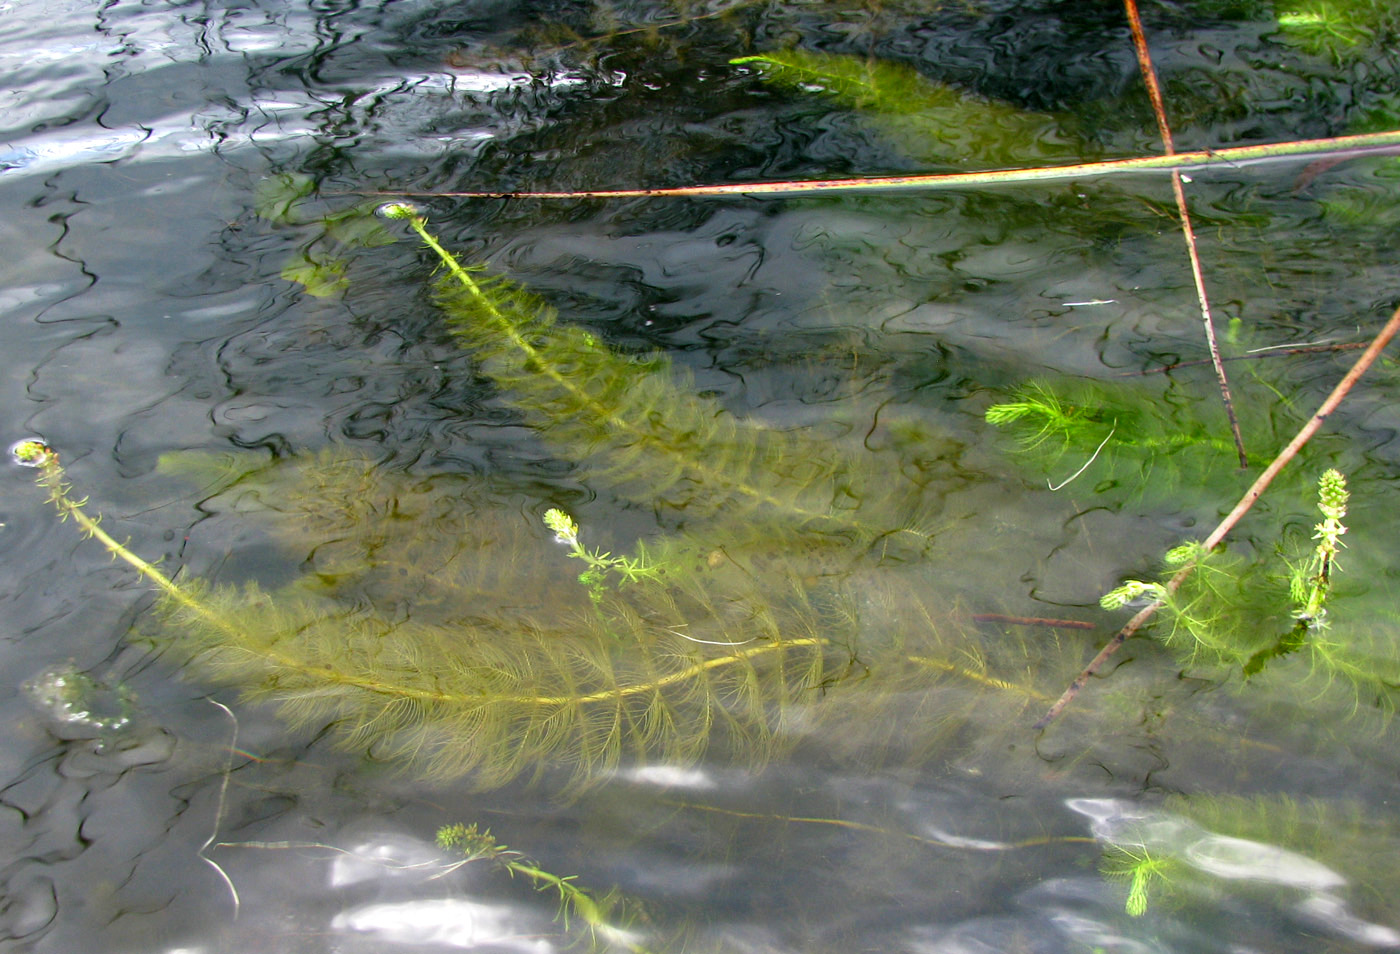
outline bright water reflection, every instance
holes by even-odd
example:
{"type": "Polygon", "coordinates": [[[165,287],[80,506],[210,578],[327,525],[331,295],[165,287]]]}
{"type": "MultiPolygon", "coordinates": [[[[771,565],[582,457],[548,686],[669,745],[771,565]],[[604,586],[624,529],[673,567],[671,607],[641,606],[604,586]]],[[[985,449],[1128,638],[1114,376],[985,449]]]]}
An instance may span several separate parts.
{"type": "MultiPolygon", "coordinates": [[[[552,951],[590,942],[587,920],[556,921],[558,895],[481,857],[469,863],[433,842],[440,826],[475,822],[535,864],[601,896],[614,887],[640,912],[624,931],[590,933],[612,949],[784,951],[1317,951],[1396,947],[1396,761],[1386,686],[1329,678],[1296,655],[1250,682],[1138,639],[1057,728],[1038,736],[1028,726],[1119,621],[1096,598],[1123,578],[1152,575],[1165,549],[1207,530],[1244,484],[1229,463],[1192,458],[1221,424],[1207,375],[1114,377],[1203,355],[1190,276],[1161,181],[1111,180],[954,194],[792,199],[431,202],[430,225],[448,246],[531,287],[612,352],[665,352],[690,390],[761,432],[786,431],[916,488],[934,544],[883,550],[884,562],[724,538],[702,555],[729,604],[661,633],[678,647],[752,630],[750,584],[722,575],[742,563],[780,612],[853,634],[819,689],[792,699],[763,754],[718,745],[691,760],[624,758],[580,789],[554,760],[491,792],[463,780],[418,782],[378,744],[345,751],[328,716],[301,732],[223,688],[236,725],[170,654],[126,635],[153,632],[147,588],[45,508],[28,470],[9,469],[0,485],[6,741],[0,745],[0,937],[24,951],[552,951]],[[1108,459],[1057,494],[982,416],[1027,380],[1068,387],[1085,379],[1122,390],[1165,432],[1195,436],[1138,471],[1108,459]],[[1084,619],[1094,632],[971,622],[970,613],[1084,619]]],[[[117,537],[182,580],[301,585],[394,627],[591,617],[572,562],[539,523],[546,507],[567,507],[599,550],[703,534],[724,516],[660,504],[550,434],[456,338],[424,291],[433,265],[402,229],[368,244],[325,225],[367,189],[596,188],[977,168],[980,156],[930,151],[928,117],[848,104],[728,61],[791,48],[897,62],[958,91],[955,143],[977,142],[1016,163],[1146,153],[1158,148],[1120,12],[1114,4],[735,4],[722,6],[392,3],[92,5],[12,0],[0,7],[0,62],[8,76],[0,155],[5,442],[38,433],[60,450],[74,487],[117,537]],[[383,541],[298,524],[285,463],[330,446],[368,462],[384,483],[336,502],[394,518],[383,541]],[[275,176],[318,184],[323,194],[280,223],[254,213],[275,176]],[[449,596],[474,556],[500,577],[467,622],[449,596]],[[343,270],[344,287],[321,299],[284,277],[296,263],[343,270]],[[1016,136],[967,131],[987,114],[1016,136]],[[424,571],[415,552],[453,555],[424,571]]],[[[1391,160],[1202,174],[1190,188],[1218,317],[1232,357],[1260,347],[1364,340],[1395,297],[1391,160]]],[[[1284,5],[1198,2],[1148,12],[1181,149],[1396,127],[1394,13],[1357,0],[1355,34],[1280,27],[1284,5]]],[[[1315,472],[1336,465],[1352,478],[1351,535],[1337,586],[1333,633],[1366,631],[1376,672],[1393,661],[1397,449],[1394,368],[1378,369],[1238,535],[1235,550],[1262,565],[1308,546],[1315,472]]],[[[1252,451],[1268,458],[1336,381],[1346,359],[1322,353],[1230,364],[1252,451]]],[[[1084,461],[1066,457],[1048,475],[1058,483],[1084,461]]]]}

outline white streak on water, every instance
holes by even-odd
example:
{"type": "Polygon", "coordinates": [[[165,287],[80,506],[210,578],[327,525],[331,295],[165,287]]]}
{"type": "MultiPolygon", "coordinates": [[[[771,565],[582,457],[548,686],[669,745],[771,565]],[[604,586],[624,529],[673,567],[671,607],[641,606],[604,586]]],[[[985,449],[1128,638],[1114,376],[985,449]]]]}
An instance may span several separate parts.
{"type": "Polygon", "coordinates": [[[429,899],[387,903],[374,903],[348,909],[335,916],[331,923],[332,930],[373,936],[377,941],[401,944],[434,944],[463,949],[489,947],[531,954],[552,954],[557,948],[547,940],[529,934],[527,925],[509,907],[483,904],[460,899],[429,899]]]}

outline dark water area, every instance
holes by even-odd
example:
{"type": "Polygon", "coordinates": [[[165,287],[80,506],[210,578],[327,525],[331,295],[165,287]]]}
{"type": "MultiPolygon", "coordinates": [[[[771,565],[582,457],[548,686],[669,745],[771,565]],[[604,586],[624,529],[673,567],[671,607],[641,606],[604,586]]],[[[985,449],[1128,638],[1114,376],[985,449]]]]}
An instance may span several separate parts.
{"type": "MultiPolygon", "coordinates": [[[[455,276],[405,221],[373,214],[393,194],[634,189],[1032,167],[1157,154],[1163,149],[1121,6],[1114,2],[798,3],[52,3],[0,2],[1,387],[9,442],[41,437],[63,463],[60,508],[18,462],[0,469],[0,720],[0,947],[25,952],[715,951],[1124,952],[1356,951],[1400,947],[1396,612],[1399,427],[1394,359],[1381,358],[1175,603],[1122,648],[1048,729],[1032,725],[1138,605],[1105,610],[1099,598],[1127,580],[1161,581],[1168,550],[1206,535],[1321,402],[1400,301],[1395,157],[1315,157],[1193,170],[1184,186],[1251,469],[1238,469],[1167,174],[1159,172],[928,191],[565,199],[414,197],[426,229],[469,270],[455,276]],[[1346,474],[1350,499],[1322,625],[1297,629],[1298,593],[1315,582],[1316,482],[1329,467],[1346,474]],[[498,842],[467,860],[451,825],[489,829],[498,842]],[[159,574],[189,599],[183,610],[157,598],[159,574]],[[113,548],[154,563],[144,577],[113,548]]],[[[1142,10],[1178,150],[1212,149],[1400,129],[1400,16],[1380,1],[1196,0],[1142,10]]]]}

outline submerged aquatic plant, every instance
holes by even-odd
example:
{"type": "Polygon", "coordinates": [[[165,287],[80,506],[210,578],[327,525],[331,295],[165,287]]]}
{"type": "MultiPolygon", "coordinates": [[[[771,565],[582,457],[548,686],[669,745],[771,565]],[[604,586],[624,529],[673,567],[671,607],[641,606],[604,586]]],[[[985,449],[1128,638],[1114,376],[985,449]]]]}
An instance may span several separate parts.
{"type": "Polygon", "coordinates": [[[1013,436],[1018,454],[1038,468],[1057,490],[1079,477],[1103,491],[1119,489],[1132,499],[1155,498],[1169,494],[1178,501],[1182,494],[1207,490],[1210,481],[1235,476],[1232,464],[1234,446],[1194,405],[1170,406],[1164,415],[1157,396],[1150,397],[1131,386],[1087,381],[1055,387],[1039,381],[1017,387],[1007,399],[990,405],[984,413],[985,421],[1013,436]]]}
{"type": "Polygon", "coordinates": [[[1054,118],[1016,109],[1009,105],[978,97],[926,78],[909,65],[890,61],[797,49],[787,49],[733,58],[729,64],[759,71],[770,82],[809,93],[824,92],[868,118],[869,122],[906,154],[949,162],[973,161],[991,166],[1068,151],[1058,133],[1059,123],[1054,118]]]}
{"type": "Polygon", "coordinates": [[[1352,668],[1332,651],[1339,647],[1325,639],[1324,632],[1329,627],[1325,603],[1331,590],[1333,572],[1336,568],[1336,556],[1341,546],[1340,537],[1347,531],[1341,521],[1345,516],[1349,496],[1344,475],[1334,469],[1328,469],[1319,480],[1319,507],[1325,519],[1315,527],[1314,540],[1318,541],[1308,559],[1290,565],[1288,585],[1295,623],[1272,644],[1255,652],[1243,665],[1242,671],[1246,678],[1257,674],[1272,660],[1298,652],[1311,642],[1318,644],[1312,655],[1328,662],[1330,668],[1344,670],[1352,668]]]}
{"type": "Polygon", "coordinates": [[[579,540],[579,526],[573,518],[557,508],[550,508],[544,515],[544,524],[555,533],[555,539],[569,547],[571,557],[581,560],[589,567],[579,575],[579,581],[588,590],[590,599],[595,604],[601,603],[607,591],[607,580],[616,574],[620,582],[656,581],[664,570],[663,566],[647,560],[645,555],[633,558],[585,548],[579,540]]]}
{"type": "MultiPolygon", "coordinates": [[[[210,463],[228,484],[207,506],[229,501],[249,520],[248,500],[264,500],[277,508],[267,531],[299,546],[318,540],[310,574],[276,590],[172,578],[107,533],[69,490],[58,456],[37,440],[18,446],[15,456],[35,464],[55,506],[158,589],[157,613],[140,630],[205,678],[238,687],[248,699],[272,701],[294,726],[334,725],[343,743],[378,759],[399,760],[432,779],[471,773],[475,785],[489,788],[557,765],[569,769],[577,786],[602,777],[624,760],[684,765],[714,751],[757,765],[831,714],[868,727],[867,741],[900,724],[888,709],[910,691],[923,695],[945,686],[934,708],[881,744],[916,749],[959,725],[966,712],[1001,712],[1000,726],[1044,696],[1032,681],[1045,657],[1042,643],[1002,638],[983,647],[941,606],[937,595],[894,591],[871,576],[809,578],[807,554],[698,552],[682,537],[662,541],[627,580],[620,560],[590,550],[618,583],[595,594],[567,581],[573,560],[518,515],[480,506],[481,488],[465,479],[411,482],[348,454],[306,455],[236,476],[224,460],[210,463]],[[400,608],[406,594],[414,600],[411,614],[400,608]]],[[[577,522],[558,510],[549,521],[577,541],[577,522]]]]}
{"type": "Polygon", "coordinates": [[[1166,563],[1173,569],[1163,581],[1127,580],[1100,600],[1105,609],[1117,610],[1136,602],[1149,602],[1170,624],[1160,637],[1191,665],[1237,667],[1246,679],[1260,674],[1270,661],[1307,650],[1310,676],[1327,687],[1338,681],[1352,689],[1354,706],[1365,700],[1388,713],[1393,706],[1400,673],[1390,652],[1373,648],[1388,641],[1388,635],[1357,631],[1338,634],[1327,624],[1325,604],[1329,593],[1349,495],[1341,472],[1329,469],[1319,481],[1319,506],[1324,518],[1315,528],[1316,545],[1309,560],[1292,568],[1286,593],[1266,565],[1249,563],[1219,551],[1207,551],[1201,543],[1188,543],[1169,551],[1166,563]],[[1280,634],[1280,627],[1287,618],[1294,623],[1280,634]],[[1194,572],[1182,576],[1184,567],[1194,572]]]}
{"type": "Polygon", "coordinates": [[[1369,0],[1334,2],[1330,0],[1294,0],[1280,4],[1275,19],[1283,34],[1308,51],[1314,53],[1325,53],[1338,62],[1359,52],[1356,48],[1370,43],[1375,39],[1384,14],[1382,9],[1369,0]]]}
{"type": "MultiPolygon", "coordinates": [[[[302,725],[334,720],[350,746],[409,761],[431,777],[473,772],[479,785],[493,786],[556,761],[572,765],[578,781],[606,772],[626,753],[685,762],[706,750],[717,725],[727,725],[736,755],[762,760],[793,706],[827,681],[827,655],[849,637],[794,590],[773,603],[743,586],[709,596],[697,587],[634,586],[631,601],[606,601],[603,617],[571,614],[535,619],[476,605],[474,615],[442,624],[393,619],[374,607],[341,604],[301,587],[270,593],[251,583],[241,588],[174,580],[105,532],[70,493],[57,454],[40,441],[25,441],[15,448],[16,459],[40,468],[39,481],[59,511],[157,587],[171,647],[212,678],[240,686],[249,697],[276,700],[284,717],[302,725]],[[747,599],[746,638],[729,642],[689,640],[679,629],[720,622],[747,599]]],[[[493,569],[486,559],[463,573],[489,575],[493,569]]],[[[453,602],[473,605],[469,588],[453,602]]],[[[548,549],[535,549],[535,558],[548,560],[548,549]]]]}
{"type": "Polygon", "coordinates": [[[1126,843],[1105,846],[1100,868],[1106,878],[1129,881],[1125,907],[1126,913],[1132,917],[1140,917],[1146,914],[1152,893],[1170,885],[1172,874],[1180,865],[1173,857],[1155,854],[1154,850],[1143,844],[1126,843]]]}
{"type": "MultiPolygon", "coordinates": [[[[334,727],[342,743],[377,760],[396,760],[432,779],[467,774],[482,789],[563,767],[576,787],[604,777],[623,761],[680,766],[714,754],[756,766],[835,716],[846,729],[822,742],[833,753],[848,745],[868,759],[876,748],[922,756],[973,718],[989,726],[966,741],[984,744],[1046,698],[1041,679],[1055,680],[1062,658],[1052,641],[978,632],[962,623],[944,595],[877,572],[812,574],[812,553],[746,546],[714,547],[722,529],[702,535],[703,549],[686,535],[661,538],[631,559],[585,548],[577,520],[553,507],[547,523],[605,570],[607,585],[580,587],[570,579],[578,558],[541,533],[540,524],[496,504],[477,480],[442,475],[429,481],[411,479],[344,452],[302,455],[240,471],[223,458],[206,464],[224,485],[204,502],[214,513],[228,506],[244,521],[257,521],[256,502],[273,512],[265,531],[303,552],[310,542],[309,574],[281,587],[217,585],[191,576],[177,581],[104,531],[84,500],[72,496],[56,454],[40,441],[22,443],[15,455],[35,465],[55,507],[158,589],[156,612],[137,631],[206,679],[239,688],[247,699],[271,701],[293,726],[334,727]],[[913,719],[891,718],[909,704],[919,710],[913,719]]],[[[179,461],[186,473],[199,473],[199,459],[179,461]]]]}
{"type": "Polygon", "coordinates": [[[1022,430],[1017,437],[1022,447],[1028,450],[1037,448],[1048,442],[1065,450],[1074,442],[1081,439],[1086,428],[1094,428],[1102,423],[1102,416],[1087,405],[1067,403],[1046,386],[1033,383],[1020,390],[1015,400],[1001,402],[989,406],[985,412],[985,421],[996,427],[1016,426],[1022,430]]]}
{"type": "Polygon", "coordinates": [[[524,412],[538,433],[619,493],[694,525],[723,517],[725,543],[732,545],[739,527],[771,546],[818,547],[831,553],[833,543],[855,556],[921,555],[932,543],[927,519],[936,502],[927,499],[923,481],[883,471],[866,455],[851,455],[829,442],[740,420],[713,401],[695,394],[662,356],[633,357],[615,353],[585,329],[559,322],[557,312],[525,289],[461,262],[428,230],[423,212],[408,203],[392,203],[379,210],[388,218],[405,220],[439,260],[445,274],[437,289],[454,335],[472,350],[484,372],[504,390],[513,406],[524,412]]]}
{"type": "Polygon", "coordinates": [[[1318,541],[1309,560],[1295,569],[1290,579],[1290,591],[1296,607],[1295,616],[1307,628],[1321,628],[1326,626],[1324,603],[1331,589],[1332,575],[1341,544],[1340,539],[1347,529],[1341,522],[1346,516],[1349,495],[1344,475],[1334,469],[1328,469],[1318,481],[1318,507],[1325,519],[1315,526],[1314,540],[1318,541]]]}
{"type": "Polygon", "coordinates": [[[1110,879],[1128,881],[1125,913],[1138,918],[1168,898],[1184,905],[1191,896],[1225,893],[1264,900],[1314,923],[1318,929],[1375,946],[1391,947],[1400,942],[1400,932],[1369,919],[1390,915],[1387,899],[1395,879],[1393,867],[1377,860],[1390,855],[1375,849],[1374,839],[1387,840],[1390,826],[1348,806],[1265,795],[1250,797],[1185,795],[1170,797],[1161,809],[1119,799],[1070,799],[1069,808],[1091,819],[1092,832],[1104,844],[1100,870],[1110,879]]]}
{"type": "Polygon", "coordinates": [[[618,946],[638,954],[646,954],[647,949],[631,926],[635,918],[626,901],[615,891],[597,895],[579,886],[575,876],[559,876],[545,869],[527,856],[500,843],[488,829],[481,829],[474,823],[470,825],[457,823],[443,826],[436,832],[435,843],[442,851],[461,857],[463,863],[484,860],[528,881],[542,892],[551,891],[557,894],[559,903],[557,918],[567,930],[571,917],[582,922],[594,949],[618,946]]]}
{"type": "Polygon", "coordinates": [[[1234,662],[1251,650],[1247,643],[1257,637],[1257,630],[1246,623],[1259,611],[1256,587],[1243,561],[1220,551],[1208,552],[1195,542],[1173,548],[1164,557],[1169,576],[1188,564],[1195,568],[1192,576],[1175,589],[1160,581],[1127,580],[1103,596],[1099,602],[1106,610],[1118,610],[1135,603],[1154,601],[1162,605],[1161,613],[1171,625],[1161,639],[1187,659],[1205,665],[1234,662]]]}

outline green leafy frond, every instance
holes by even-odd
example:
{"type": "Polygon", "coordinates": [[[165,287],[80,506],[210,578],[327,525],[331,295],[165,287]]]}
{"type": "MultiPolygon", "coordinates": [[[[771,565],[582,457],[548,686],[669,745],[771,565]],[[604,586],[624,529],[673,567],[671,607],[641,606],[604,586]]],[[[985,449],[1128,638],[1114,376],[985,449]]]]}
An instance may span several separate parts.
{"type": "Polygon", "coordinates": [[[1128,881],[1128,891],[1125,903],[1125,911],[1129,916],[1138,917],[1145,915],[1151,899],[1157,892],[1170,885],[1173,874],[1181,865],[1171,856],[1159,857],[1145,846],[1126,844],[1106,844],[1101,862],[1101,870],[1106,878],[1128,881]]]}
{"type": "Polygon", "coordinates": [[[1336,62],[1364,55],[1371,44],[1390,27],[1400,24],[1393,5],[1375,0],[1285,0],[1276,6],[1276,20],[1282,36],[1311,53],[1328,55],[1336,62]]]}
{"type": "Polygon", "coordinates": [[[572,554],[519,518],[476,503],[489,496],[473,480],[398,477],[353,454],[327,452],[288,460],[242,479],[206,503],[213,510],[234,509],[246,520],[265,510],[267,531],[309,551],[313,576],[271,597],[255,589],[198,591],[193,612],[176,604],[165,631],[168,643],[189,653],[199,671],[279,704],[284,716],[298,724],[336,723],[351,746],[411,761],[432,777],[472,773],[479,785],[492,786],[556,762],[572,765],[579,780],[604,772],[624,758],[694,761],[715,741],[727,740],[737,757],[764,761],[794,705],[803,704],[831,679],[827,659],[846,660],[854,632],[838,626],[801,586],[767,585],[729,562],[712,566],[681,541],[657,547],[659,557],[615,558],[630,566],[668,566],[666,574],[642,572],[593,599],[570,580],[572,554]]]}
{"type": "MultiPolygon", "coordinates": [[[[832,680],[827,660],[848,660],[855,634],[837,622],[797,581],[780,587],[718,567],[711,582],[694,579],[679,587],[645,576],[586,615],[559,611],[532,619],[514,592],[510,600],[481,590],[507,576],[516,588],[548,577],[538,569],[570,558],[522,524],[504,566],[483,553],[462,562],[437,614],[391,615],[393,601],[347,599],[344,585],[331,586],[332,599],[297,585],[275,594],[256,586],[212,586],[198,579],[178,584],[104,531],[69,494],[56,454],[37,440],[19,444],[16,457],[41,469],[39,481],[57,508],[158,588],[163,625],[150,635],[210,679],[237,686],[250,697],[275,702],[288,722],[320,728],[333,723],[347,745],[379,757],[404,760],[432,778],[472,773],[479,786],[494,786],[557,763],[571,767],[578,782],[606,773],[624,758],[685,763],[696,760],[714,743],[728,743],[736,757],[760,763],[780,741],[794,707],[810,704],[832,680]]],[[[425,527],[403,513],[365,521],[365,542],[393,527],[409,545],[434,550],[425,527]]],[[[367,480],[364,466],[329,458],[327,466],[292,473],[303,483],[367,480]]],[[[329,497],[323,529],[335,529],[347,510],[344,497],[329,497]]],[[[467,546],[481,545],[502,530],[499,524],[478,538],[451,519],[467,546]]],[[[375,508],[381,497],[371,492],[347,506],[375,508]]],[[[366,556],[364,574],[381,569],[366,556]]],[[[234,485],[251,493],[250,481],[234,485]]]]}
{"type": "Polygon", "coordinates": [[[1243,839],[1264,850],[1280,850],[1292,853],[1295,865],[1324,865],[1340,880],[1339,893],[1360,918],[1374,918],[1383,923],[1394,923],[1394,895],[1400,888],[1400,873],[1391,860],[1400,844],[1400,833],[1393,816],[1350,800],[1342,788],[1337,800],[1297,799],[1270,793],[1246,796],[1193,794],[1169,796],[1164,807],[1209,831],[1233,839],[1243,839]]]}
{"type": "Polygon", "coordinates": [[[443,851],[461,856],[464,861],[489,860],[509,873],[523,877],[539,890],[557,894],[559,901],[558,919],[567,930],[571,917],[581,921],[588,933],[593,949],[602,950],[612,943],[639,954],[648,952],[629,925],[635,919],[631,904],[616,891],[598,895],[577,885],[575,876],[560,876],[545,869],[528,857],[499,843],[489,830],[480,830],[475,823],[469,826],[458,823],[441,827],[436,834],[435,842],[443,851]]]}
{"type": "Polygon", "coordinates": [[[838,444],[742,421],[715,402],[696,394],[661,356],[632,357],[614,352],[585,329],[560,323],[554,309],[519,286],[460,263],[425,228],[421,217],[409,220],[448,271],[438,287],[453,333],[474,351],[481,366],[546,439],[620,493],[653,506],[660,513],[693,523],[722,515],[736,524],[744,517],[786,524],[789,533],[837,535],[858,549],[892,532],[918,539],[924,508],[921,488],[901,476],[878,472],[859,455],[847,455],[838,444]]]}
{"type": "MultiPolygon", "coordinates": [[[[1033,465],[1055,490],[1072,479],[1078,488],[1090,487],[1130,499],[1156,499],[1170,494],[1179,503],[1184,494],[1209,495],[1214,480],[1233,493],[1237,477],[1237,460],[1223,415],[1217,420],[1198,415],[1196,402],[1183,405],[1124,386],[1114,386],[1100,382],[1074,382],[1055,387],[1035,382],[1015,390],[1008,400],[993,404],[985,411],[986,422],[1007,432],[1014,439],[1018,455],[1033,465]]],[[[1216,410],[1213,405],[1200,409],[1208,415],[1216,410]]]]}
{"type": "Polygon", "coordinates": [[[1173,548],[1164,579],[1189,560],[1193,565],[1193,570],[1173,592],[1164,582],[1129,580],[1104,596],[1100,602],[1107,610],[1121,609],[1136,602],[1161,601],[1160,615],[1167,625],[1157,631],[1160,639],[1190,664],[1208,667],[1242,665],[1274,642],[1275,634],[1289,626],[1287,611],[1276,583],[1263,569],[1227,552],[1203,552],[1198,544],[1173,548]]]}
{"type": "MultiPolygon", "coordinates": [[[[248,469],[205,503],[215,516],[226,507],[283,540],[312,567],[310,575],[277,591],[173,580],[105,532],[69,492],[55,453],[38,441],[19,445],[58,510],[151,582],[160,594],[158,622],[146,634],[197,673],[274,704],[291,723],[317,729],[331,725],[345,744],[378,759],[402,760],[430,778],[469,774],[484,788],[561,765],[582,785],[626,761],[687,764],[718,750],[755,765],[838,714],[845,729],[822,746],[921,752],[975,718],[1003,732],[1068,676],[1045,664],[1070,658],[1038,640],[975,641],[953,611],[916,579],[892,586],[883,568],[821,572],[821,555],[781,546],[717,547],[681,536],[662,538],[626,560],[665,570],[641,573],[592,600],[570,579],[578,560],[537,522],[495,505],[472,481],[402,475],[351,454],[325,452],[248,469]]],[[[549,519],[554,530],[580,537],[578,523],[558,510],[549,519]]],[[[218,475],[238,471],[221,460],[218,475]]]]}
{"type": "Polygon", "coordinates": [[[1393,715],[1400,692],[1400,666],[1393,649],[1397,635],[1393,628],[1376,631],[1359,631],[1354,627],[1335,626],[1321,631],[1311,631],[1301,642],[1301,657],[1306,668],[1304,690],[1312,699],[1335,687],[1343,694],[1344,704],[1353,715],[1363,709],[1378,711],[1386,719],[1393,715]]]}
{"type": "Polygon", "coordinates": [[[916,113],[955,105],[960,96],[949,88],[937,85],[906,65],[848,55],[810,52],[798,48],[730,59],[730,65],[754,67],[774,82],[806,91],[823,91],[833,94],[852,107],[890,113],[916,113]]]}
{"type": "Polygon", "coordinates": [[[1055,118],[1016,109],[1004,103],[990,101],[932,81],[908,65],[853,56],[791,49],[731,59],[730,64],[755,68],[774,83],[804,91],[829,93],[851,108],[866,113],[899,148],[916,157],[957,162],[972,161],[994,165],[1040,158],[1062,149],[1063,138],[1055,118]]]}
{"type": "MultiPolygon", "coordinates": [[[[277,659],[260,677],[296,721],[340,719],[357,746],[372,740],[380,751],[418,758],[433,775],[473,771],[480,785],[496,784],[531,766],[571,762],[581,777],[608,768],[623,756],[690,761],[705,751],[712,737],[729,740],[739,756],[762,762],[791,710],[831,679],[827,658],[847,659],[854,625],[827,612],[830,595],[809,593],[789,564],[770,564],[779,582],[758,577],[732,560],[710,561],[683,539],[662,540],[640,557],[613,559],[667,570],[641,574],[593,598],[570,580],[577,565],[570,551],[512,514],[477,503],[488,496],[477,483],[456,478],[410,478],[343,452],[294,458],[238,484],[206,506],[235,509],[247,520],[254,501],[269,511],[268,530],[292,545],[310,548],[314,577],[272,600],[283,610],[299,602],[332,614],[327,622],[283,621],[270,628],[294,633],[305,681],[291,698],[281,696],[291,679],[277,659]],[[331,664],[364,673],[400,672],[408,682],[392,691],[368,685],[330,695],[312,690],[331,664]],[[384,620],[410,597],[412,625],[384,620]],[[439,743],[466,734],[475,741],[421,758],[439,743]],[[455,697],[438,699],[433,693],[460,681],[455,697]],[[346,650],[356,644],[374,650],[363,659],[346,650]],[[385,728],[397,741],[378,739],[385,728]],[[417,683],[434,672],[431,687],[417,683]]],[[[213,670],[227,669],[227,656],[210,655],[213,670]]],[[[251,673],[232,670],[232,681],[246,686],[251,673]]],[[[199,620],[182,618],[174,631],[182,632],[199,620]]],[[[217,629],[209,633],[216,642],[229,634],[217,629]]]]}
{"type": "MultiPolygon", "coordinates": [[[[240,687],[250,698],[273,701],[289,723],[317,728],[333,722],[347,747],[389,760],[403,760],[428,777],[446,778],[471,773],[477,785],[492,787],[558,762],[572,767],[577,782],[607,772],[624,757],[689,763],[707,750],[717,725],[728,726],[736,756],[757,760],[766,758],[784,709],[822,685],[829,639],[810,630],[789,638],[757,638],[736,648],[701,645],[628,614],[630,645],[621,653],[613,636],[584,617],[566,630],[532,627],[516,619],[473,618],[452,629],[384,619],[372,611],[286,593],[271,596],[252,586],[240,589],[186,585],[186,593],[205,610],[167,604],[166,642],[209,678],[240,687]]],[[[625,618],[619,613],[609,620],[615,629],[625,618]]]]}
{"type": "MultiPolygon", "coordinates": [[[[1345,625],[1324,625],[1308,586],[1300,583],[1296,569],[1289,581],[1270,569],[1266,561],[1250,562],[1226,552],[1204,552],[1198,544],[1186,544],[1170,550],[1163,582],[1127,581],[1101,599],[1105,609],[1121,609],[1134,602],[1159,601],[1165,626],[1157,631],[1159,638],[1187,664],[1208,668],[1238,668],[1246,679],[1254,680],[1265,673],[1314,700],[1335,687],[1343,694],[1353,713],[1364,707],[1390,714],[1400,685],[1400,669],[1392,650],[1394,634],[1380,627],[1357,628],[1345,625]],[[1194,569],[1173,592],[1165,581],[1189,561],[1194,569]],[[1301,596],[1313,615],[1299,614],[1298,601],[1301,596]]],[[[1332,515],[1343,513],[1339,474],[1330,471],[1323,481],[1332,515]]],[[[1319,526],[1319,536],[1325,545],[1328,536],[1321,529],[1339,533],[1339,517],[1328,517],[1319,526]]],[[[1319,559],[1306,564],[1315,571],[1319,559]]]]}
{"type": "Polygon", "coordinates": [[[1299,898],[1324,899],[1329,918],[1350,925],[1353,937],[1368,935],[1374,944],[1394,944],[1392,895],[1397,885],[1393,856],[1394,828],[1386,814],[1319,800],[1300,801],[1268,794],[1253,796],[1176,795],[1168,798],[1163,810],[1140,804],[1097,802],[1096,807],[1110,812],[1095,828],[1104,845],[1101,867],[1105,877],[1128,880],[1126,912],[1138,917],[1165,898],[1182,902],[1202,894],[1245,893],[1257,901],[1273,896],[1280,910],[1299,910],[1299,898]]]}
{"type": "Polygon", "coordinates": [[[1016,399],[991,405],[985,411],[985,421],[997,427],[1015,427],[1017,441],[1027,449],[1036,448],[1047,442],[1066,448],[1087,443],[1102,431],[1104,437],[1108,434],[1101,414],[1090,405],[1066,403],[1048,388],[1033,382],[1019,392],[1016,399]]]}

